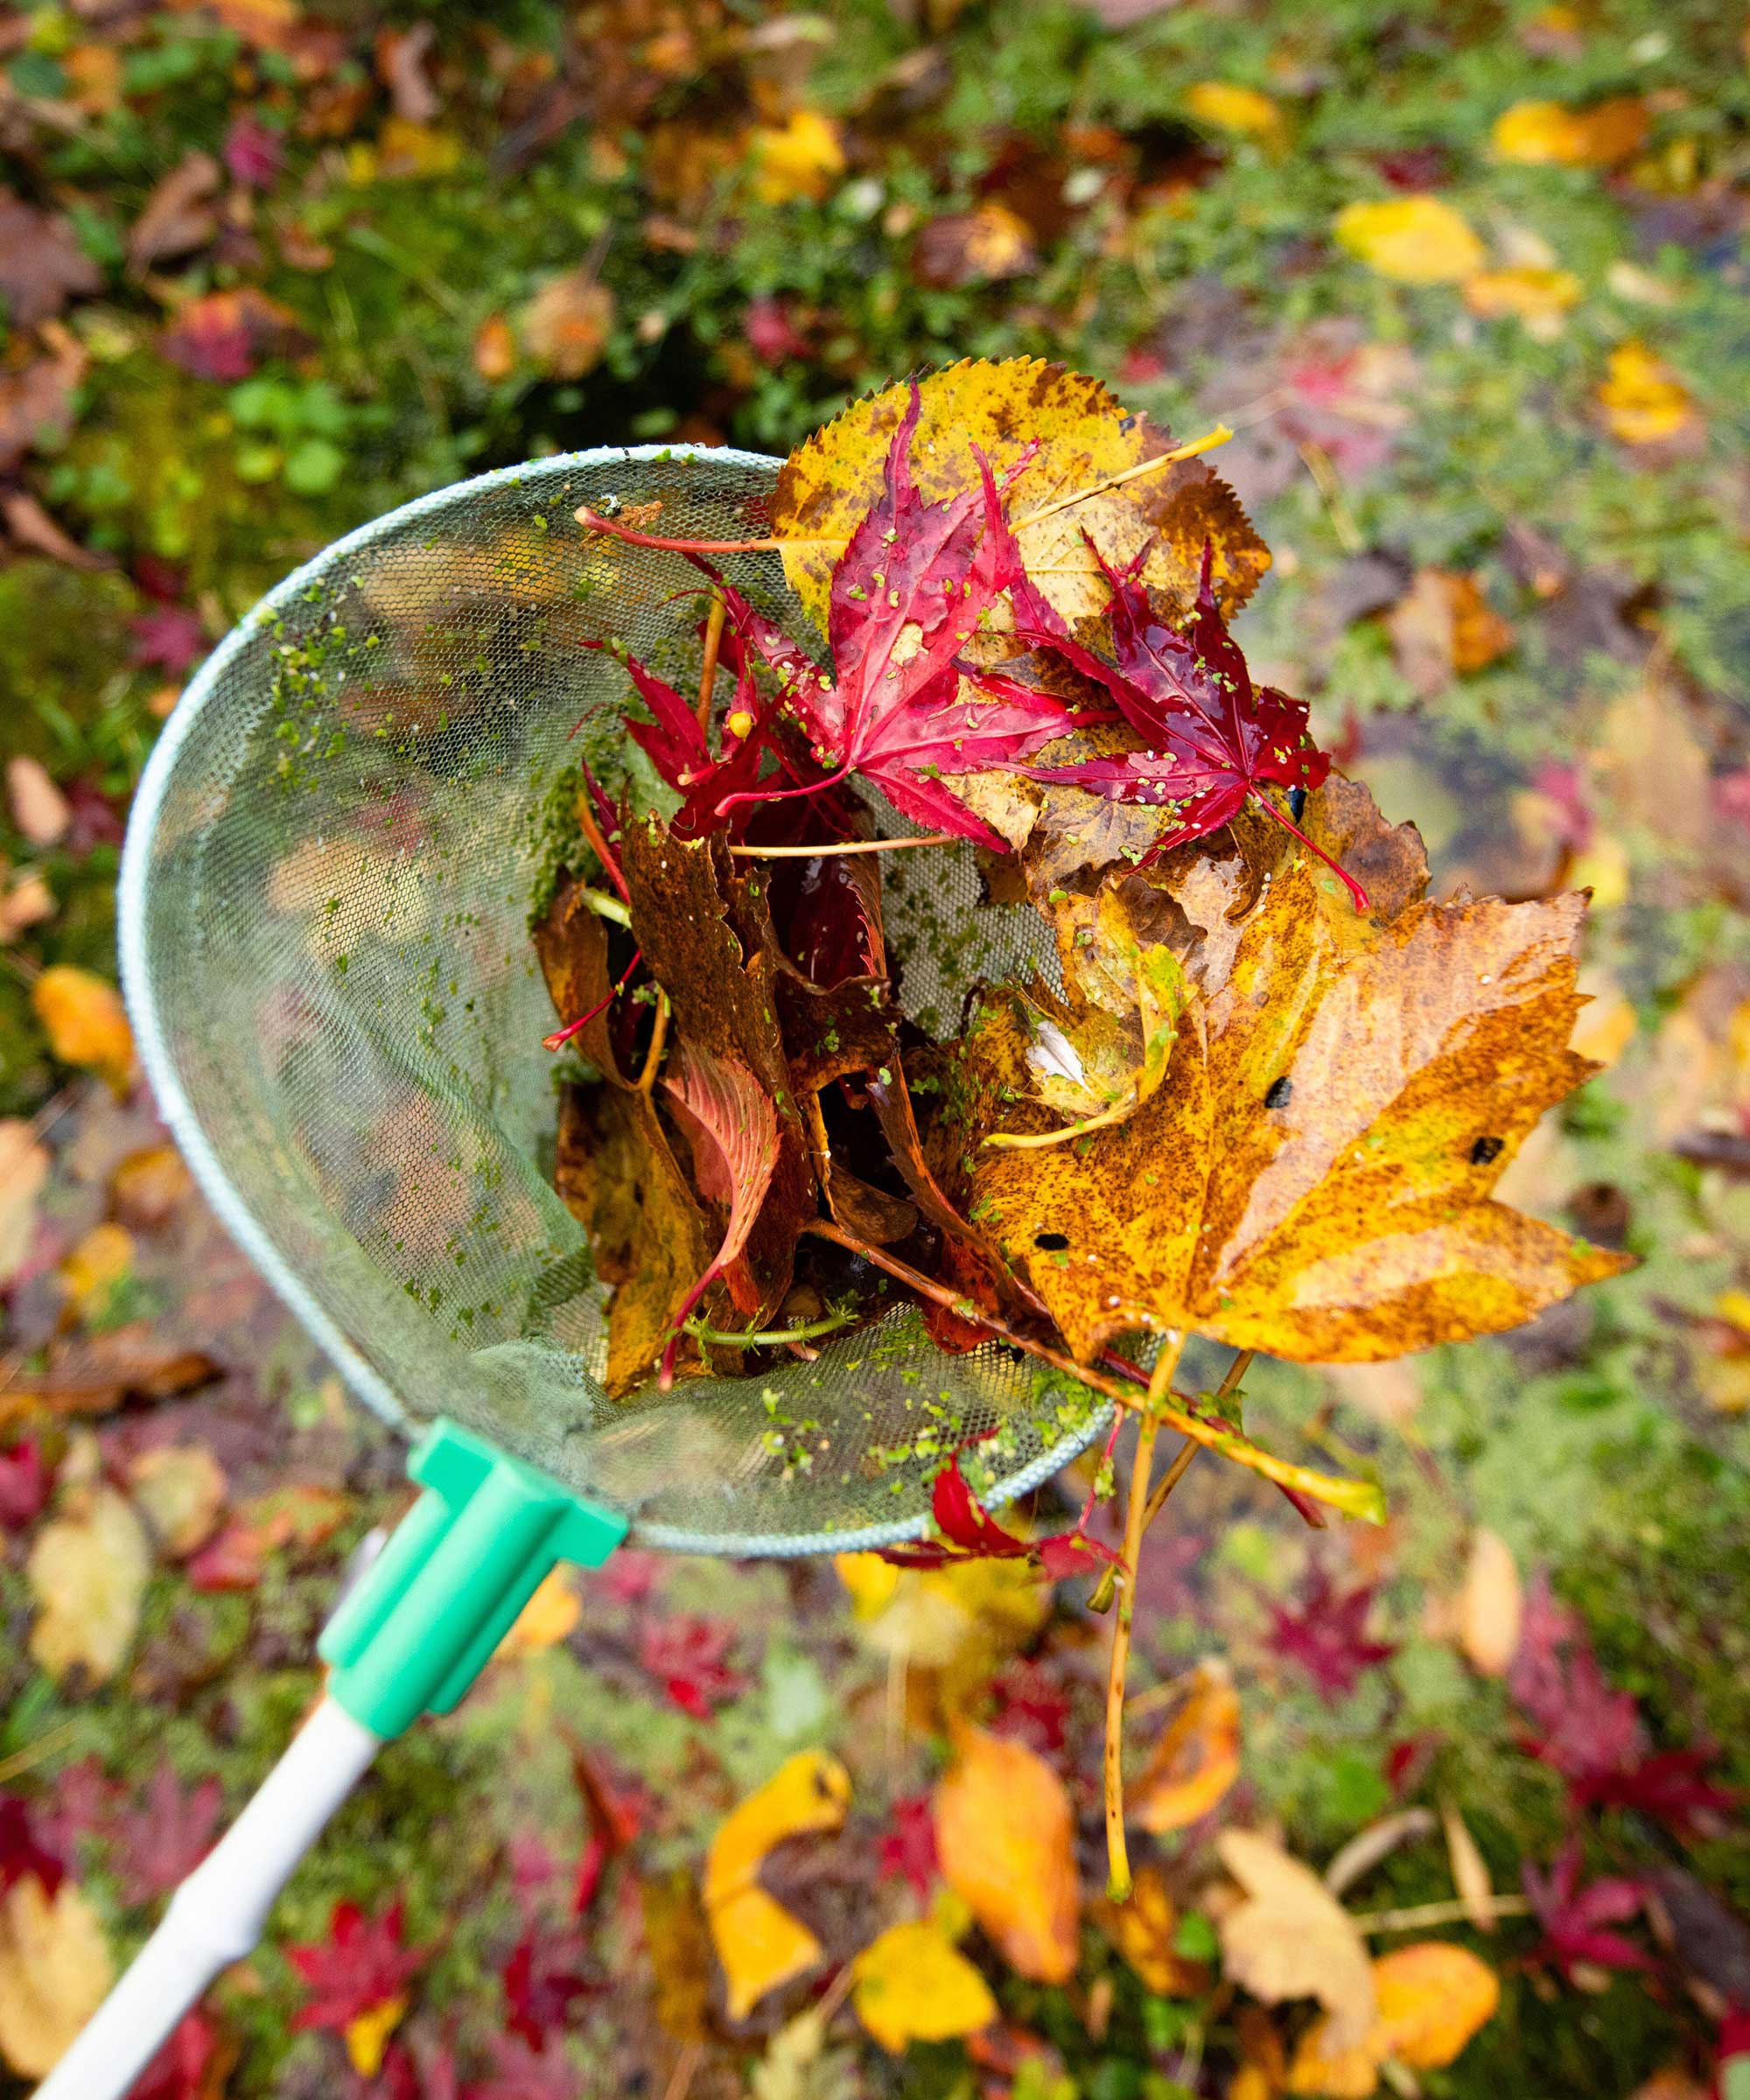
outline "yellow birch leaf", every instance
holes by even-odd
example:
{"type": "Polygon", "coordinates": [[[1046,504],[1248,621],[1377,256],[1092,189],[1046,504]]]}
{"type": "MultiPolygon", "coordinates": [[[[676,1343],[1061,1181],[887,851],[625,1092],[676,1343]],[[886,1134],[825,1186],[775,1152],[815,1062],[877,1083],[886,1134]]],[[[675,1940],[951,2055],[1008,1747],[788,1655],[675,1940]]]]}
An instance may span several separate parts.
{"type": "Polygon", "coordinates": [[[858,2017],[881,2047],[892,2054],[900,2054],[913,2041],[942,2041],[976,2033],[998,2017],[998,2006],[981,1972],[930,1922],[902,1922],[886,1929],[855,1959],[853,2003],[858,2017]]]}
{"type": "Polygon", "coordinates": [[[1218,1662],[1200,1663],[1188,1695],[1161,1734],[1144,1768],[1128,1794],[1126,1818],[1157,1834],[1184,1827],[1211,1811],[1234,1784],[1240,1768],[1241,1703],[1227,1670],[1218,1662]]]}
{"type": "Polygon", "coordinates": [[[113,1966],[98,1916],[74,1882],[64,1880],[52,1900],[33,1874],[25,1873],[0,1900],[0,2054],[19,2076],[32,2081],[46,2077],[107,1994],[113,1978],[113,1966]]]}
{"type": "Polygon", "coordinates": [[[1233,134],[1266,140],[1279,140],[1284,129],[1282,108],[1270,96],[1242,85],[1217,81],[1206,81],[1194,84],[1186,93],[1185,104],[1187,113],[1196,121],[1233,134]]]}
{"type": "Polygon", "coordinates": [[[130,1501],[108,1487],[81,1489],[68,1500],[64,1512],[38,1532],[26,1564],[27,1581],[40,1609],[28,1641],[31,1656],[58,1682],[77,1665],[96,1684],[108,1680],[125,1659],[137,1631],[142,1599],[150,1568],[150,1551],[144,1530],[130,1501]]]}
{"type": "Polygon", "coordinates": [[[1396,282],[1417,285],[1461,281],[1480,271],[1486,260],[1483,245],[1467,222],[1454,208],[1432,195],[1416,194],[1382,201],[1357,201],[1344,207],[1334,222],[1334,233],[1338,243],[1379,274],[1396,282]]]}
{"type": "Polygon", "coordinates": [[[1607,374],[1596,393],[1612,433],[1628,444],[1655,444],[1685,432],[1696,415],[1692,397],[1676,373],[1636,339],[1619,346],[1610,354],[1607,374]]]}
{"type": "Polygon", "coordinates": [[[963,1724],[956,1732],[955,1761],[935,1791],[934,1813],[938,1853],[943,1876],[1018,1974],[1037,1982],[1065,1983],[1075,1970],[1080,1897],[1074,1856],[1074,1815],[1062,1782],[1053,1768],[1025,1745],[963,1724]]]}
{"type": "Polygon", "coordinates": [[[782,124],[754,127],[747,140],[747,155],[752,168],[754,192],[762,203],[779,205],[800,200],[820,201],[829,195],[846,167],[844,148],[836,127],[820,112],[805,108],[794,110],[782,124]]]}
{"type": "MultiPolygon", "coordinates": [[[[1110,592],[1082,532],[1090,535],[1108,561],[1121,567],[1141,554],[1143,580],[1184,612],[1194,605],[1205,541],[1213,547],[1216,594],[1227,615],[1242,604],[1269,564],[1270,556],[1232,490],[1199,458],[1184,459],[1110,488],[1111,478],[1172,451],[1172,441],[1144,416],[1130,415],[1100,382],[1033,358],[997,361],[966,360],[923,379],[910,457],[914,480],[926,501],[940,500],[978,482],[973,445],[987,455],[999,480],[1019,466],[1031,444],[1039,447],[1002,499],[1032,578],[1063,617],[1072,622],[1102,611],[1110,592]]],[[[779,477],[770,528],[780,543],[787,577],[811,616],[824,629],[830,574],[852,532],[880,491],[892,435],[909,404],[909,385],[902,382],[858,402],[791,454],[779,477]]]]}
{"type": "Polygon", "coordinates": [[[956,1157],[970,1157],[969,1202],[1085,1362],[1119,1334],[1171,1326],[1299,1362],[1368,1362],[1517,1325],[1576,1289],[1633,1264],[1489,1199],[1495,1182],[1539,1116],[1593,1069],[1569,1050],[1584,896],[1427,902],[1425,862],[1412,828],[1388,829],[1363,789],[1335,780],[1308,801],[1309,833],[1373,887],[1372,913],[1356,914],[1330,870],[1292,841],[1275,845],[1263,815],[1236,818],[1223,852],[1208,841],[1166,858],[1147,875],[1180,909],[1158,922],[1186,964],[1188,991],[1164,1084],[1123,1123],[1068,1147],[1000,1151],[983,1142],[988,1133],[1045,1128],[998,998],[985,1003],[959,1048],[956,1157]]]}
{"type": "Polygon", "coordinates": [[[1227,1829],[1214,1841],[1223,1865],[1246,1892],[1245,1897],[1217,1920],[1226,1975],[1267,2005],[1307,1997],[1317,1998],[1328,2011],[1328,2043],[1336,2051],[1354,2048],[1370,2034],[1377,2011],[1373,1973],[1364,1944],[1353,1922],[1316,1875],[1269,1839],[1253,1831],[1227,1829]]]}
{"type": "Polygon", "coordinates": [[[402,1994],[371,2006],[354,2018],[344,2028],[344,2041],[350,2063],[361,2078],[374,2079],[381,2068],[388,2042],[407,2011],[408,1998],[402,1994]]]}
{"type": "Polygon", "coordinates": [[[816,1936],[758,1885],[759,1870],[768,1852],[782,1839],[808,1832],[836,1830],[844,1824],[851,1786],[844,1765],[823,1751],[803,1751],[787,1760],[772,1778],[733,1810],[719,1828],[707,1852],[702,1893],[705,1914],[727,1984],[730,2018],[740,2020],[771,1991],[814,1967],[823,1953],[816,1936]]]}
{"type": "Polygon", "coordinates": [[[125,1092],[134,1064],[134,1042],[120,993],[105,980],[77,966],[55,963],[44,970],[32,990],[32,1002],[55,1057],[64,1063],[98,1073],[118,1095],[125,1092]]]}

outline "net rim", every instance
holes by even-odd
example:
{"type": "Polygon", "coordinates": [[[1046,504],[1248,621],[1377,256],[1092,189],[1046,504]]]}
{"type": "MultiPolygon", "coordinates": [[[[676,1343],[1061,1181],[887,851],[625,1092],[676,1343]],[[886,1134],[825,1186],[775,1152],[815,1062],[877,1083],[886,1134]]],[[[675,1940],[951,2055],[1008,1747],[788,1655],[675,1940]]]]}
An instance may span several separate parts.
{"type": "MultiPolygon", "coordinates": [[[[333,541],[271,589],[228,632],[185,689],[149,754],[130,813],[117,886],[117,940],[121,982],[141,1064],[157,1109],[219,1221],[278,1298],[332,1362],[350,1390],[382,1422],[411,1436],[422,1428],[381,1374],[360,1353],[291,1265],[229,1178],[178,1074],[150,964],[147,930],[148,876],[163,806],[180,755],[222,689],[226,676],[260,626],[287,608],[329,568],[462,496],[603,466],[702,462],[770,470],[783,464],[774,456],[725,446],[659,444],[591,448],[500,468],[427,492],[333,541]]],[[[794,1535],[717,1533],[640,1520],[634,1512],[627,1542],[659,1550],[730,1558],[792,1558],[870,1550],[917,1540],[928,1531],[927,1515],[837,1531],[794,1535]]],[[[1091,1410],[1085,1423],[990,1488],[986,1504],[1004,1504],[1041,1485],[1078,1456],[1109,1426],[1115,1410],[1110,1400],[1091,1410]]]]}

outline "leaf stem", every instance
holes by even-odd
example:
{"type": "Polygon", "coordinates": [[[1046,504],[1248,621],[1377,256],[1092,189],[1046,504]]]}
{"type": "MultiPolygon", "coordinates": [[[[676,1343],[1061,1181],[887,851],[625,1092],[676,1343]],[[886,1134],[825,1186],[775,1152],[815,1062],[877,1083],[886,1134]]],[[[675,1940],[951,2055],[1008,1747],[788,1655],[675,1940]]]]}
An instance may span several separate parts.
{"type": "Polygon", "coordinates": [[[542,1047],[550,1051],[556,1051],[565,1046],[611,1004],[613,999],[624,987],[641,959],[641,949],[636,949],[620,976],[606,994],[584,1013],[542,1039],[542,1047]]]}
{"type": "Polygon", "coordinates": [[[732,844],[728,850],[733,857],[753,858],[812,858],[878,853],[921,847],[960,843],[956,834],[938,834],[904,837],[808,845],[770,846],[732,844]]]}
{"type": "Polygon", "coordinates": [[[593,887],[583,886],[580,892],[582,897],[597,916],[626,928],[630,928],[630,913],[627,906],[618,898],[593,887]]]}
{"type": "Polygon", "coordinates": [[[630,894],[622,872],[590,805],[590,795],[584,794],[578,798],[575,811],[579,828],[591,848],[596,854],[610,880],[626,906],[630,906],[630,894]]]}
{"type": "Polygon", "coordinates": [[[1091,486],[1059,499],[1028,515],[1012,522],[1011,529],[1018,532],[1075,505],[1168,466],[1214,449],[1233,438],[1234,430],[1223,422],[1199,438],[1138,463],[1091,486]]]}
{"type": "Polygon", "coordinates": [[[659,987],[651,1038],[643,1067],[635,1090],[648,1096],[653,1090],[666,1043],[671,1010],[668,994],[659,987]]]}
{"type": "Polygon", "coordinates": [[[1349,892],[1357,913],[1365,914],[1371,909],[1366,890],[1342,868],[1332,855],[1312,840],[1277,803],[1260,788],[1254,786],[1251,792],[1268,814],[1335,873],[1349,892]]]}
{"type": "Polygon", "coordinates": [[[830,1315],[786,1329],[738,1332],[714,1328],[696,1319],[686,1323],[688,1332],[702,1341],[724,1347],[775,1347],[827,1335],[852,1323],[858,1315],[849,1312],[830,1315]]]}
{"type": "Polygon", "coordinates": [[[704,655],[696,713],[702,733],[709,733],[712,700],[727,608],[726,600],[721,587],[713,584],[704,641],[704,655]]]}
{"type": "Polygon", "coordinates": [[[1109,1859],[1108,1896],[1113,1902],[1127,1902],[1133,1888],[1124,1821],[1123,1738],[1124,1693],[1136,1599],[1136,1578],[1149,1502],[1149,1483],[1154,1446],[1160,1424],[1159,1409],[1167,1397],[1184,1344],[1183,1334],[1172,1329],[1163,1336],[1150,1377],[1133,1466],[1119,1577],[1120,1593],[1114,1624],[1109,1667],[1103,1768],[1105,1822],[1109,1859]]]}

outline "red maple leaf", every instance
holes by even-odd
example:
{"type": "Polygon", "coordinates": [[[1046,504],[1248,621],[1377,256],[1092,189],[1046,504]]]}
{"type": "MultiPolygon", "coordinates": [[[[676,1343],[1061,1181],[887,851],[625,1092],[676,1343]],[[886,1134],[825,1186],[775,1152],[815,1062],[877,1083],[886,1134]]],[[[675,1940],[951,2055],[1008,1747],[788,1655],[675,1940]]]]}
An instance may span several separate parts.
{"type": "Polygon", "coordinates": [[[220,2048],[219,2029],[206,2013],[197,2009],[186,2015],[130,2091],[129,2100],[206,2100],[212,2087],[207,2075],[220,2048]]]}
{"type": "Polygon", "coordinates": [[[660,1680],[672,1702],[696,1719],[709,1720],[716,1706],[727,1702],[746,1687],[747,1677],[727,1664],[725,1657],[738,1637],[738,1628],[728,1622],[683,1614],[646,1627],[639,1644],[641,1667],[660,1680]]]}
{"type": "Polygon", "coordinates": [[[284,170],[285,156],[282,136],[246,114],[238,116],[229,129],[221,150],[226,166],[234,180],[244,187],[266,191],[284,170]]]}
{"type": "Polygon", "coordinates": [[[608,1862],[631,1844],[638,1835],[649,1803],[641,1788],[622,1788],[605,1771],[598,1759],[581,1744],[575,1744],[572,1754],[573,1775],[584,1803],[590,1834],[580,1856],[573,1888],[572,1914],[581,1918],[592,1907],[608,1862]]]}
{"type": "Polygon", "coordinates": [[[1375,1588],[1368,1585],[1338,1598],[1325,1568],[1314,1569],[1301,1602],[1297,1606],[1270,1606],[1272,1625],[1266,1643],[1279,1656],[1296,1664],[1311,1677],[1327,1704],[1350,1694],[1365,1670],[1389,1659],[1396,1651],[1393,1644],[1367,1640],[1362,1631],[1375,1599],[1375,1588]]]}
{"type": "Polygon", "coordinates": [[[133,642],[132,659],[137,665],[160,667],[170,677],[180,676],[208,653],[209,645],[203,625],[196,613],[178,606],[162,606],[157,610],[137,616],[132,622],[133,642]]]}
{"type": "Polygon", "coordinates": [[[880,1882],[901,1876],[921,1899],[928,1895],[939,1869],[932,1802],[928,1793],[897,1800],[893,1804],[892,1829],[882,1835],[877,1850],[877,1878],[880,1882]]]}
{"type": "Polygon", "coordinates": [[[28,1807],[23,1799],[12,1794],[0,1794],[0,1895],[4,1894],[26,1875],[35,1876],[46,1896],[53,1897],[64,1877],[63,1861],[39,1839],[28,1807]]]}
{"type": "Polygon", "coordinates": [[[163,1758],[147,1782],[143,1803],[116,1818],[114,1831],[116,1865],[127,1902],[144,1903],[174,1888],[199,1865],[212,1844],[223,1807],[223,1788],[217,1777],[208,1777],[185,1791],[168,1760],[163,1758]]]}
{"type": "Polygon", "coordinates": [[[882,1558],[900,1567],[933,1570],[968,1558],[1032,1558],[1048,1578],[1058,1579],[1088,1572],[1102,1564],[1116,1564],[1118,1557],[1111,1549],[1086,1536],[1087,1508],[1074,1530],[1052,1537],[1029,1543],[1005,1530],[975,1496],[958,1467],[959,1452],[996,1432],[988,1430],[958,1446],[935,1476],[932,1490],[932,1516],[940,1539],[878,1549],[882,1558]]]}
{"type": "Polygon", "coordinates": [[[1038,1661],[1021,1659],[1011,1662],[991,1683],[998,1706],[992,1726],[996,1733],[1024,1740],[1033,1749],[1045,1753],[1060,1751],[1065,1745],[1070,1703],[1063,1686],[1054,1679],[1046,1666],[1038,1661]]]}
{"type": "Polygon", "coordinates": [[[44,1461],[39,1444],[33,1438],[26,1438],[10,1450],[0,1451],[0,1526],[9,1530],[22,1530],[34,1521],[46,1504],[52,1482],[52,1473],[44,1461]]]}
{"type": "Polygon", "coordinates": [[[584,1958],[583,1942],[571,1936],[559,1942],[540,1942],[532,1929],[525,1929],[500,1973],[509,2012],[506,2028],[539,2050],[550,2033],[563,2028],[573,2002],[602,1986],[573,1965],[584,1958]]]}
{"type": "Polygon", "coordinates": [[[779,1155],[778,1120],[773,1102],[754,1076],[735,1060],[718,1057],[682,1039],[677,1043],[673,1074],[662,1081],[674,1115],[690,1146],[695,1180],[701,1195],[727,1212],[723,1238],[716,1254],[680,1307],[661,1362],[658,1385],[666,1391],[672,1385],[675,1353],[685,1322],[713,1282],[722,1278],[737,1308],[750,1315],[759,1310],[761,1294],[740,1258],[773,1178],[779,1155]]]}
{"type": "Polygon", "coordinates": [[[522,2038],[508,2035],[492,2037],[486,2046],[494,2065],[486,2079],[470,2082],[465,2090],[464,2100],[581,2100],[583,2080],[559,2048],[536,2049],[522,2038]]]}
{"type": "Polygon", "coordinates": [[[1606,1969],[1651,1970],[1656,1965],[1646,1952],[1623,1936],[1605,1928],[1630,1918],[1643,1908],[1644,1895],[1639,1882],[1623,1877],[1601,1878],[1583,1889],[1578,1886],[1582,1858],[1578,1838],[1570,1838],[1544,1875],[1527,1861],[1521,1869],[1525,1894],[1545,1935],[1529,1959],[1549,1963],[1572,1982],[1574,1965],[1583,1963],[1606,1969]]]}
{"type": "Polygon", "coordinates": [[[772,368],[789,359],[803,359],[811,355],[810,344],[795,326],[785,300],[763,294],[750,300],[743,316],[743,334],[749,347],[761,362],[772,368]]]}
{"type": "MultiPolygon", "coordinates": [[[[1170,821],[1149,858],[1219,830],[1252,800],[1334,868],[1362,911],[1367,908],[1366,892],[1302,833],[1266,789],[1270,784],[1291,790],[1317,788],[1329,773],[1329,759],[1311,742],[1306,704],[1270,687],[1255,690],[1244,657],[1220,616],[1212,591],[1213,549],[1206,542],[1199,598],[1185,628],[1172,627],[1156,611],[1138,572],[1146,548],[1122,571],[1110,566],[1089,537],[1088,543],[1110,584],[1110,657],[1081,641],[1031,580],[1022,578],[1012,586],[1019,639],[1053,652],[1105,690],[1143,747],[1056,766],[1020,767],[1032,780],[1081,787],[1110,800],[1159,806],[1170,821]]],[[[1032,689],[1005,673],[976,674],[984,689],[1010,697],[1032,689]]]]}
{"type": "Polygon", "coordinates": [[[378,1918],[368,1920],[358,1905],[345,1900],[333,1907],[326,1940],[285,1948],[285,1956],[312,1993],[311,2000],[291,2022],[293,2028],[343,2030],[361,2014],[402,1995],[409,1983],[426,1964],[427,1950],[407,1948],[402,1942],[404,1905],[398,1900],[378,1918]]]}

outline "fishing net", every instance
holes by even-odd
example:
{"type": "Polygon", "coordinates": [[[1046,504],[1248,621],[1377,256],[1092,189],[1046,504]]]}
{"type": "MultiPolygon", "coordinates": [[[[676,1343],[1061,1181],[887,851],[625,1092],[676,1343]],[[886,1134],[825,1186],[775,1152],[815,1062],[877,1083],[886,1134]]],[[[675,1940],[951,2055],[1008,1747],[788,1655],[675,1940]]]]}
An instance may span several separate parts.
{"type": "MultiPolygon", "coordinates": [[[[398,1424],[447,1416],[629,1517],[645,1543],[700,1551],[794,1553],[866,1547],[916,1533],[942,1458],[964,1436],[994,1431],[982,1450],[1000,1500],[1047,1478],[1104,1425],[1105,1403],[1000,1344],[944,1354],[909,1307],[751,1377],[701,1377],[612,1400],[602,1388],[606,1322],[586,1236],[554,1191],[555,1068],[539,1044],[555,1020],[528,929],[578,722],[627,703],[626,675],[596,643],[613,637],[678,682],[698,674],[698,575],[679,556],[586,536],[572,514],[660,502],[665,535],[717,539],[760,536],[779,463],[739,452],[648,448],[565,456],[438,492],[343,540],[274,592],[214,655],[167,725],[141,789],[122,884],[123,970],[146,1067],[166,1116],[227,1225],[367,1404],[398,1424]]],[[[886,932],[903,1010],[934,1032],[953,1033],[971,983],[1054,965],[1047,929],[1027,908],[987,903],[970,846],[887,856],[886,932]]],[[[731,556],[724,573],[766,610],[794,615],[775,555],[731,556]]]]}

